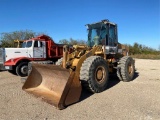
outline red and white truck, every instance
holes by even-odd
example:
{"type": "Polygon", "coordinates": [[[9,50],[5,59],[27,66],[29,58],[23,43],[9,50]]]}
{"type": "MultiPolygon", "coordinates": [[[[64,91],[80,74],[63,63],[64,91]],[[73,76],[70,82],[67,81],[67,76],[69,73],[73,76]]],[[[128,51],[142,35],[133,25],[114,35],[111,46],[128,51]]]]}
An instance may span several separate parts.
{"type": "Polygon", "coordinates": [[[15,74],[16,74],[22,77],[27,76],[28,70],[28,63],[31,61],[41,62],[48,63],[57,61],[58,59],[62,57],[63,53],[63,44],[56,44],[49,36],[45,35],[43,35],[27,40],[25,40],[22,45],[22,48],[0,48],[0,70],[7,70],[12,73],[15,74]]]}

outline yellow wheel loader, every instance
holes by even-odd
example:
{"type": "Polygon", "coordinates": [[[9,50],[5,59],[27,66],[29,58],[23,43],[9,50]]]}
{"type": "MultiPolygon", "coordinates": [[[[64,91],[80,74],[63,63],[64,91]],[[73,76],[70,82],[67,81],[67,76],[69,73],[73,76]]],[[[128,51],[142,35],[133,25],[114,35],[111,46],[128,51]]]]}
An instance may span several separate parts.
{"type": "Polygon", "coordinates": [[[116,73],[120,80],[127,82],[132,80],[134,75],[135,69],[134,60],[128,56],[128,48],[127,48],[119,43],[118,44],[117,24],[113,23],[108,20],[103,20],[96,23],[91,24],[87,24],[88,36],[88,45],[73,45],[73,52],[69,53],[68,50],[70,46],[65,45],[63,48],[63,57],[58,61],[57,65],[46,65],[33,63],[28,65],[30,69],[28,77],[24,84],[22,89],[41,98],[51,104],[60,109],[62,109],[69,105],[70,105],[79,101],[81,94],[82,87],[87,90],[93,93],[98,93],[104,91],[107,87],[109,74],[116,73]]]}

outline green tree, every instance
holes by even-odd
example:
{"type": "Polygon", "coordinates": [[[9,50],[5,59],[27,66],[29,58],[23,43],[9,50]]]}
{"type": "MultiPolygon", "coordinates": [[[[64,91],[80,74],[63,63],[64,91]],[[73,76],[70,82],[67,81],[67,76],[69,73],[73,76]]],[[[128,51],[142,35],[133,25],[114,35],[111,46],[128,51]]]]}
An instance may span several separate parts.
{"type": "Polygon", "coordinates": [[[130,55],[141,54],[143,54],[148,55],[146,54],[158,55],[159,54],[159,50],[158,52],[157,50],[144,45],[142,45],[138,43],[134,43],[133,45],[129,45],[127,44],[125,45],[129,47],[129,51],[130,55]]]}
{"type": "Polygon", "coordinates": [[[140,53],[139,44],[138,43],[134,43],[133,47],[134,51],[134,54],[139,54],[140,53]]]}

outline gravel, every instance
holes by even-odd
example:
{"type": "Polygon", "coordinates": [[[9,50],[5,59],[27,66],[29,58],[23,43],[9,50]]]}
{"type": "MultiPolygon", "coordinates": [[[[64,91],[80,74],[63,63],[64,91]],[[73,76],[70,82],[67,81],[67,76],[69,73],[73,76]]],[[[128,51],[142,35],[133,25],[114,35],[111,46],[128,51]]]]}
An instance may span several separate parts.
{"type": "Polygon", "coordinates": [[[87,91],[82,91],[82,95],[79,102],[70,106],[63,110],[59,110],[52,106],[37,98],[36,98],[22,90],[22,84],[20,77],[11,74],[6,71],[1,71],[0,74],[0,120],[24,120],[29,119],[54,120],[52,119],[59,120],[57,119],[64,120],[72,120],[70,119],[79,120],[110,120],[160,120],[160,60],[151,60],[135,59],[136,67],[136,72],[135,79],[130,82],[123,82],[119,81],[116,77],[110,77],[110,81],[108,87],[108,89],[101,93],[96,94],[92,94],[85,92],[87,91]]]}

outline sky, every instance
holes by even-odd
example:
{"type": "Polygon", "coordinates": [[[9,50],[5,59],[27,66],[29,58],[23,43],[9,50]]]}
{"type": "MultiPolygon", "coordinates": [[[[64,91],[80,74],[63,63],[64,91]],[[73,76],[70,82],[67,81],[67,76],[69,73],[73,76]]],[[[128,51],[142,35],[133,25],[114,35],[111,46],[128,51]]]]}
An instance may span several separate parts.
{"type": "Polygon", "coordinates": [[[57,42],[62,39],[71,39],[69,38],[87,40],[87,31],[85,25],[89,23],[99,22],[104,19],[108,19],[110,21],[118,24],[118,39],[120,43],[125,44],[129,44],[133,45],[136,42],[147,46],[156,49],[160,48],[160,0],[0,0],[0,33],[5,32],[11,32],[21,30],[32,30],[35,32],[40,32],[45,33],[51,37],[52,37],[55,42],[57,42]]]}

